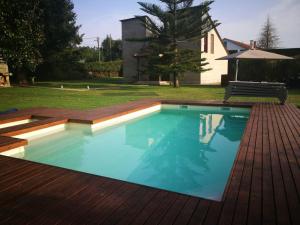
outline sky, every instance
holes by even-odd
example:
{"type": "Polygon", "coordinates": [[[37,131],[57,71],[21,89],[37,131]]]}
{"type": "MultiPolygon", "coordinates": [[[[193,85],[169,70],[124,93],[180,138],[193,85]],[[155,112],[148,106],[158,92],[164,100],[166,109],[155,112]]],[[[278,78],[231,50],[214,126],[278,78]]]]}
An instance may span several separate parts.
{"type": "MultiPolygon", "coordinates": [[[[222,24],[217,28],[222,38],[227,38],[248,43],[249,41],[258,39],[260,31],[268,16],[270,16],[271,20],[277,29],[277,33],[280,38],[279,47],[286,48],[300,48],[300,0],[215,0],[210,11],[212,18],[219,21],[222,24]]],[[[140,10],[136,0],[73,0],[74,5],[74,9],[77,15],[77,24],[81,26],[80,33],[85,35],[82,45],[96,46],[95,37],[99,36],[102,41],[108,33],[115,39],[121,38],[121,25],[120,20],[133,17],[136,15],[144,15],[144,13],[140,10]]],[[[139,0],[141,1],[150,2],[159,4],[159,0],[139,0]]],[[[195,3],[198,3],[202,0],[196,0],[195,3]]]]}

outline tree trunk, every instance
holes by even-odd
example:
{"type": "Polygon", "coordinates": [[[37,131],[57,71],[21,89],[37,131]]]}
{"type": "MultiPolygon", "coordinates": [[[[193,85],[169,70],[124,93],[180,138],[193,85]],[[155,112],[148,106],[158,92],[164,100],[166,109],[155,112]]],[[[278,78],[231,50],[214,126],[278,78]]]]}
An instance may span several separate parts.
{"type": "Polygon", "coordinates": [[[23,69],[21,68],[17,68],[15,72],[16,74],[17,81],[18,81],[20,85],[28,85],[27,76],[23,69]]]}
{"type": "Polygon", "coordinates": [[[176,88],[180,87],[179,82],[178,75],[175,71],[173,74],[173,87],[176,88]]]}

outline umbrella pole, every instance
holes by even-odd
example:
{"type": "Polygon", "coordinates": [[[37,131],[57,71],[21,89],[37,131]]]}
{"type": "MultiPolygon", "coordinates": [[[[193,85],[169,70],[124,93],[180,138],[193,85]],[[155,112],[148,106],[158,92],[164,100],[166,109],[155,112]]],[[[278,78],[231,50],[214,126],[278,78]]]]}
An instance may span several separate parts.
{"type": "Polygon", "coordinates": [[[235,81],[237,81],[238,73],[239,61],[237,58],[236,63],[236,68],[235,81]]]}

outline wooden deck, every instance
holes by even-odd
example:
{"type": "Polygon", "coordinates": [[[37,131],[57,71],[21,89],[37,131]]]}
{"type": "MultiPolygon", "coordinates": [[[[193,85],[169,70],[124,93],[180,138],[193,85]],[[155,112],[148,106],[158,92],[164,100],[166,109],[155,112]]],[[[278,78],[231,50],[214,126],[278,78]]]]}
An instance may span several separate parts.
{"type": "Polygon", "coordinates": [[[151,225],[156,224],[201,224],[214,225],[239,224],[243,225],[276,224],[300,224],[300,111],[294,105],[277,105],[271,104],[254,104],[245,131],[222,201],[218,202],[188,196],[120,181],[39,164],[2,156],[0,158],[0,224],[134,224],[138,225],[147,224],[151,225]]]}

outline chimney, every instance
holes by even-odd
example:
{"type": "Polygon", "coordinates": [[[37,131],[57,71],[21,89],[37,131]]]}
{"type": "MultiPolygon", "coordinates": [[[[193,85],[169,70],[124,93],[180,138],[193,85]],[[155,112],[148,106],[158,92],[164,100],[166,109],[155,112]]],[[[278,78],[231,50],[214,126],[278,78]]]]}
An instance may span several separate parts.
{"type": "Polygon", "coordinates": [[[257,47],[257,42],[255,41],[254,40],[253,45],[254,49],[258,48],[257,47]]]}

